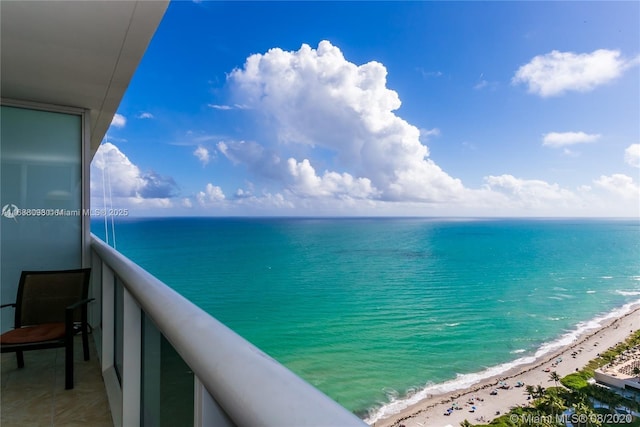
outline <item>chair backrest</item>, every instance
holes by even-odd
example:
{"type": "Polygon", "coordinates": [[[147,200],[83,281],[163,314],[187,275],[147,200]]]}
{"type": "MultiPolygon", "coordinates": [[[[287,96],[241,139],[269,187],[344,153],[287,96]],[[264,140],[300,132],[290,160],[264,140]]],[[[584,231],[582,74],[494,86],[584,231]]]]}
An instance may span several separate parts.
{"type": "MultiPolygon", "coordinates": [[[[55,271],[23,271],[20,278],[16,303],[15,318],[15,327],[36,325],[44,323],[64,322],[65,308],[74,303],[87,298],[90,274],[90,268],[55,271]]],[[[75,320],[79,320],[78,315],[75,320]]]]}

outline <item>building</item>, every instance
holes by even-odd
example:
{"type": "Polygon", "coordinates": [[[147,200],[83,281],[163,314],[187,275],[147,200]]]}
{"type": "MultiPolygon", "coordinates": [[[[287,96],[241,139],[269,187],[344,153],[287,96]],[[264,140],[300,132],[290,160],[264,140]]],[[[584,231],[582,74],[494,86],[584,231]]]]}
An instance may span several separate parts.
{"type": "Polygon", "coordinates": [[[612,362],[594,371],[594,379],[599,383],[612,388],[616,389],[633,391],[637,393],[640,392],[640,348],[638,347],[625,351],[621,354],[612,362]]]}
{"type": "MultiPolygon", "coordinates": [[[[0,2],[1,30],[1,128],[0,143],[1,173],[0,204],[4,210],[0,219],[1,303],[14,302],[21,270],[47,270],[92,267],[91,295],[97,299],[89,307],[94,340],[115,426],[174,425],[167,414],[174,414],[183,425],[248,426],[363,425],[362,421],[123,256],[89,233],[89,164],[109,126],[133,74],[168,6],[168,1],[97,1],[82,2],[8,1],[0,2]]],[[[12,326],[12,312],[2,313],[2,331],[12,326]]]]}

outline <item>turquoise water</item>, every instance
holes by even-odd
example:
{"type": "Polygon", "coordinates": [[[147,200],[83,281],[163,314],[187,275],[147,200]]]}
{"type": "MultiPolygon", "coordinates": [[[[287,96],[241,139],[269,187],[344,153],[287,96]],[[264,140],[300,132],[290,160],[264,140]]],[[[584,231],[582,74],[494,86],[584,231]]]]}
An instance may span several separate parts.
{"type": "MultiPolygon", "coordinates": [[[[194,218],[128,219],[116,223],[117,249],[349,409],[371,420],[380,415],[379,407],[433,385],[457,386],[481,377],[486,368],[501,370],[537,353],[589,326],[584,323],[640,298],[640,229],[639,221],[551,220],[324,219],[232,219],[194,218]]],[[[104,236],[104,224],[95,221],[91,227],[98,236],[104,236]]]]}

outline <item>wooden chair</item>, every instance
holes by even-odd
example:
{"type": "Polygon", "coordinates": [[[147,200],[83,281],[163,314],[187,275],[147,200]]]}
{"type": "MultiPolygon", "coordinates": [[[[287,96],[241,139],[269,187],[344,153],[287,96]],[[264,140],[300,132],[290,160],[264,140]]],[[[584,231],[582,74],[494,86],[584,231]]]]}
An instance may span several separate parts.
{"type": "Polygon", "coordinates": [[[56,271],[23,271],[20,278],[16,302],[11,304],[3,304],[0,308],[15,307],[15,318],[14,329],[0,335],[0,349],[2,353],[16,352],[18,368],[24,368],[24,351],[61,347],[65,347],[65,389],[72,389],[74,385],[73,362],[73,348],[74,336],[78,328],[82,334],[84,361],[89,360],[87,305],[92,299],[87,298],[90,274],[90,268],[56,271]]]}

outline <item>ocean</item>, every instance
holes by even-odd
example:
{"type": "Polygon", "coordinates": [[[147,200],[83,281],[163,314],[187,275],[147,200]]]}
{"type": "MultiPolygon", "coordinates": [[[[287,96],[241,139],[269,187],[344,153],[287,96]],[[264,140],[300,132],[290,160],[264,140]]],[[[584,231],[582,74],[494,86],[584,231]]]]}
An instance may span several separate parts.
{"type": "MultiPolygon", "coordinates": [[[[347,408],[370,422],[424,395],[462,387],[525,362],[573,339],[576,335],[625,310],[640,298],[640,222],[636,220],[598,220],[357,218],[119,218],[114,225],[118,250],[347,408]]],[[[104,222],[92,221],[92,232],[104,239],[104,222]]]]}

